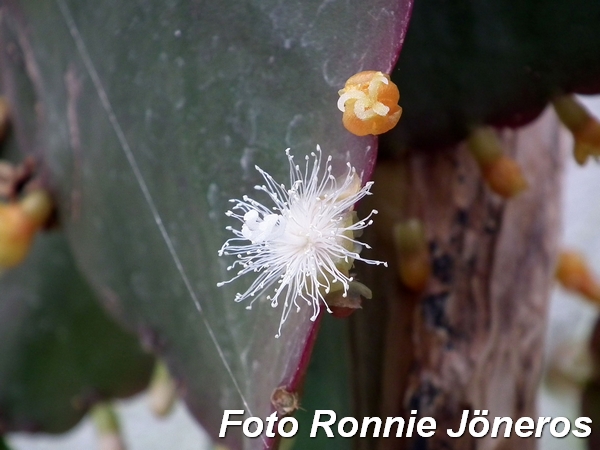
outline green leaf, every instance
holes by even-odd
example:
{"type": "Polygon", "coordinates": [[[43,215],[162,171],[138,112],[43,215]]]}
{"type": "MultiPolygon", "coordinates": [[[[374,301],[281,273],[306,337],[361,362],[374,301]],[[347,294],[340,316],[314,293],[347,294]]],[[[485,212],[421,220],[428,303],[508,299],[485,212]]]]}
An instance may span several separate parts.
{"type": "Polygon", "coordinates": [[[470,128],[483,124],[520,126],[535,119],[554,95],[571,92],[592,93],[600,92],[600,36],[597,25],[600,21],[600,2],[583,0],[568,2],[561,0],[532,1],[494,0],[429,0],[416,3],[404,49],[391,78],[399,85],[404,113],[399,125],[389,133],[386,143],[392,153],[407,148],[448,147],[465,138],[470,128]]]}
{"type": "Polygon", "coordinates": [[[117,326],[100,307],[91,290],[76,268],[64,236],[58,232],[51,232],[37,237],[32,252],[21,266],[7,271],[0,276],[0,431],[39,431],[55,433],[65,431],[74,426],[93,404],[103,399],[130,396],[146,388],[153,366],[153,358],[142,351],[136,339],[117,326]]]}
{"type": "MultiPolygon", "coordinates": [[[[232,299],[250,280],[218,289],[215,284],[231,276],[224,268],[232,262],[217,258],[217,250],[230,235],[224,227],[233,223],[223,214],[229,207],[228,199],[250,194],[261,176],[253,169],[256,163],[283,183],[288,183],[288,169],[284,149],[289,146],[299,161],[318,144],[333,158],[334,171],[341,173],[348,161],[367,179],[376,157],[376,141],[373,137],[357,138],[341,126],[341,113],[336,109],[337,93],[348,77],[362,70],[389,71],[399,52],[410,12],[410,1],[387,0],[335,2],[308,1],[290,3],[272,0],[132,2],[65,0],[43,2],[24,0],[4,11],[5,40],[14,44],[16,56],[27,62],[19,66],[15,58],[0,66],[8,86],[18,86],[22,77],[28,79],[40,108],[39,152],[60,195],[60,213],[78,263],[109,308],[168,362],[192,411],[212,435],[217,436],[224,409],[245,409],[247,414],[264,417],[273,411],[269,396],[278,385],[296,391],[305,370],[315,329],[309,305],[289,317],[280,339],[275,339],[281,312],[263,303],[249,311],[232,299]]],[[[13,103],[32,102],[26,88],[7,91],[13,103]]],[[[227,441],[231,447],[242,447],[240,427],[228,430],[227,441]]],[[[256,448],[271,444],[248,439],[243,446],[256,448]]],[[[17,126],[32,119],[17,116],[17,126]]]]}

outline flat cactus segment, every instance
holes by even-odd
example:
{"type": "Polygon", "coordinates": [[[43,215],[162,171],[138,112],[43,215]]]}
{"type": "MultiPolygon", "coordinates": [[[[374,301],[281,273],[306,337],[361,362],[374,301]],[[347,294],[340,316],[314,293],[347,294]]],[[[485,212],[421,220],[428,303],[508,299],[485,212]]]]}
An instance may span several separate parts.
{"type": "MultiPolygon", "coordinates": [[[[344,130],[337,107],[338,91],[352,74],[368,69],[389,73],[398,56],[410,15],[411,1],[372,0],[279,2],[275,0],[130,2],[75,0],[21,0],[4,7],[0,30],[6,42],[13,44],[16,57],[0,65],[11,104],[37,103],[40,114],[35,148],[44,161],[49,181],[58,190],[59,212],[78,263],[108,308],[166,362],[195,418],[216,438],[224,409],[244,409],[250,415],[265,417],[272,412],[271,393],[280,386],[295,392],[308,362],[316,330],[309,307],[290,317],[281,339],[274,339],[282,311],[262,301],[249,311],[234,301],[236,292],[244,292],[244,285],[217,287],[217,283],[227,279],[227,261],[218,259],[217,250],[229,236],[225,228],[234,224],[225,213],[232,205],[226,200],[252,194],[261,176],[253,169],[256,164],[278,180],[287,180],[289,170],[284,151],[289,146],[300,161],[320,143],[325,157],[332,156],[333,176],[341,175],[349,161],[365,184],[376,159],[376,140],[372,136],[359,138],[344,130]]],[[[244,440],[239,428],[228,431],[224,444],[233,449],[272,446],[262,439],[244,440]]],[[[33,107],[25,117],[15,116],[15,129],[36,121],[33,107]]],[[[27,148],[27,135],[21,132],[23,147],[27,148]]]]}

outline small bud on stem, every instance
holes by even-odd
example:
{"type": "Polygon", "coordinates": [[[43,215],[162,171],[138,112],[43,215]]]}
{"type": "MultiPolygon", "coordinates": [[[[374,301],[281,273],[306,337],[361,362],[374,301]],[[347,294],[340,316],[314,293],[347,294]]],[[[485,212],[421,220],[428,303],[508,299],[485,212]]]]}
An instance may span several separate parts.
{"type": "Polygon", "coordinates": [[[170,413],[177,397],[175,383],[169,372],[165,362],[158,360],[155,366],[148,390],[150,408],[154,414],[160,417],[165,417],[170,413]]]}
{"type": "Polygon", "coordinates": [[[519,164],[513,159],[505,155],[500,142],[494,130],[488,127],[483,127],[473,130],[468,139],[468,146],[469,150],[480,167],[482,174],[488,185],[495,192],[505,198],[511,198],[515,196],[526,189],[528,185],[523,175],[519,164]]]}
{"type": "Polygon", "coordinates": [[[36,190],[26,194],[18,203],[0,204],[0,269],[11,268],[21,263],[28,254],[36,232],[45,225],[53,212],[53,203],[48,193],[42,190],[36,190]]]}
{"type": "Polygon", "coordinates": [[[574,140],[574,157],[577,163],[581,165],[585,164],[590,156],[600,156],[600,122],[589,113],[586,108],[582,105],[571,95],[559,96],[553,100],[553,105],[557,114],[564,125],[572,132],[574,140]]]}
{"type": "Polygon", "coordinates": [[[99,441],[98,449],[102,450],[125,450],[126,446],[121,435],[120,426],[117,414],[110,403],[99,403],[93,407],[90,413],[92,421],[94,424],[99,441]]]}
{"type": "Polygon", "coordinates": [[[563,250],[559,255],[556,272],[556,278],[564,288],[577,293],[587,299],[600,304],[600,285],[597,281],[584,257],[578,252],[570,250],[563,250]]]}
{"type": "Polygon", "coordinates": [[[396,251],[398,258],[399,276],[404,285],[413,291],[420,292],[425,289],[431,274],[431,266],[429,250],[426,237],[423,223],[417,219],[411,219],[405,222],[395,224],[392,232],[396,251]]]}

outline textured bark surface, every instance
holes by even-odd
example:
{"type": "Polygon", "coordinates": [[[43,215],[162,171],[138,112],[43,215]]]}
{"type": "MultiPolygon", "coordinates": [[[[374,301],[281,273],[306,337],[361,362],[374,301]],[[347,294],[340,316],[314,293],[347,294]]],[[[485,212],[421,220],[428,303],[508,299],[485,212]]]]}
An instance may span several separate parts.
{"type": "MultiPolygon", "coordinates": [[[[537,418],[536,394],[541,372],[548,301],[559,237],[561,176],[563,163],[557,120],[551,111],[534,124],[516,131],[500,133],[505,147],[520,163],[530,184],[529,190],[512,200],[502,200],[483,184],[477,167],[463,145],[451,151],[409,153],[404,162],[384,164],[376,176],[378,219],[376,248],[384,248],[382,256],[393,262],[395,257],[389,234],[393,223],[413,216],[424,221],[431,252],[433,274],[425,291],[418,295],[408,293],[397,279],[371,280],[376,298],[385,298],[387,306],[384,345],[382,383],[377,414],[381,417],[406,415],[415,408],[420,416],[433,416],[438,424],[435,437],[424,439],[380,439],[377,446],[381,449],[523,450],[536,448],[536,439],[448,438],[447,428],[457,429],[464,409],[489,410],[488,418],[505,416],[537,418]]],[[[362,405],[363,411],[373,412],[373,405],[362,405]]]]}

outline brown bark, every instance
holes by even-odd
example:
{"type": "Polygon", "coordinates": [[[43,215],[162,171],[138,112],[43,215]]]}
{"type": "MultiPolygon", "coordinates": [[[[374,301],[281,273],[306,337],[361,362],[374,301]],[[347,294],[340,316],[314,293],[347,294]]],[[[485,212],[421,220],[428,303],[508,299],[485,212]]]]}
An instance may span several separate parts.
{"type": "Polygon", "coordinates": [[[418,409],[418,415],[436,418],[437,431],[434,437],[426,439],[381,439],[376,446],[381,449],[419,448],[430,449],[524,450],[536,448],[538,440],[518,438],[513,434],[512,439],[473,438],[467,435],[457,439],[448,438],[447,428],[457,430],[463,410],[489,410],[488,418],[509,416],[515,419],[526,416],[537,420],[536,395],[541,373],[548,298],[551,287],[558,241],[562,160],[558,123],[552,112],[547,112],[541,119],[526,128],[501,133],[505,149],[520,163],[531,187],[513,200],[502,200],[483,184],[478,168],[463,145],[454,150],[435,152],[409,152],[403,162],[384,164],[376,177],[379,216],[376,240],[389,260],[395,260],[389,232],[394,221],[415,217],[424,221],[431,252],[432,276],[425,291],[418,295],[410,295],[396,279],[374,281],[376,293],[387,300],[387,328],[384,347],[383,387],[379,397],[379,417],[407,416],[411,409],[418,409]]]}

